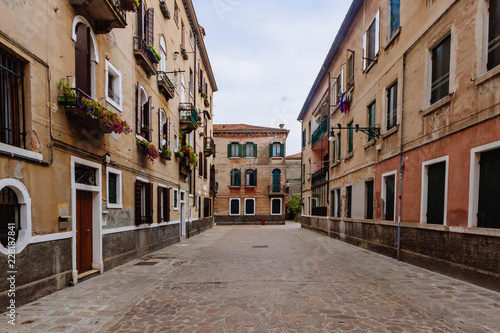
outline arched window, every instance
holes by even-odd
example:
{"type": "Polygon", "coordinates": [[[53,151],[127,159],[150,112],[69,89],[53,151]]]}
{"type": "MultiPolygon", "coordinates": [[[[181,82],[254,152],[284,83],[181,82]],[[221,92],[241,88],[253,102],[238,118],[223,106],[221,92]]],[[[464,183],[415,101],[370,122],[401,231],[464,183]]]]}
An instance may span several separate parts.
{"type": "Polygon", "coordinates": [[[279,193],[281,188],[281,172],[279,169],[275,169],[272,173],[272,192],[275,193],[279,193]]]}
{"type": "Polygon", "coordinates": [[[257,184],[257,170],[254,170],[250,169],[245,171],[245,186],[256,186],[257,184]]]}
{"type": "Polygon", "coordinates": [[[79,89],[91,97],[95,97],[95,64],[99,62],[97,46],[95,36],[89,23],[83,16],[76,16],[73,22],[73,27],[72,38],[75,43],[75,88],[79,89]]]}
{"type": "Polygon", "coordinates": [[[8,249],[15,248],[15,253],[20,253],[31,240],[31,201],[26,188],[22,183],[14,179],[0,179],[0,252],[5,254],[9,253],[8,249]]]}
{"type": "Polygon", "coordinates": [[[237,187],[241,186],[241,177],[240,170],[236,169],[232,169],[234,170],[231,170],[231,175],[230,186],[233,187],[237,187]]]}

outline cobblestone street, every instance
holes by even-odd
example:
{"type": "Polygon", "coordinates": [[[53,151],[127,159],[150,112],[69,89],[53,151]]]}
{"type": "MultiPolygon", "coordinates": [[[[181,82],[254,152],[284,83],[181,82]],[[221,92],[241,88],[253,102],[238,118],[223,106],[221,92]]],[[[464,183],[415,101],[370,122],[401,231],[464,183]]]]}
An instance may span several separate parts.
{"type": "Polygon", "coordinates": [[[205,233],[105,273],[100,276],[40,299],[19,309],[16,327],[6,326],[6,317],[0,325],[0,331],[31,332],[500,332],[500,294],[387,258],[300,228],[297,223],[284,226],[252,226],[216,227],[205,233]]]}

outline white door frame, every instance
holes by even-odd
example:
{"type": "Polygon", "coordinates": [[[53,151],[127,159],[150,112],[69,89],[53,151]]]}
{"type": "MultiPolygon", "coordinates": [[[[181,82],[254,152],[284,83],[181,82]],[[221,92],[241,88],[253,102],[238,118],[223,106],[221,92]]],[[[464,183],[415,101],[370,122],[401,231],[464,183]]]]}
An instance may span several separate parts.
{"type": "Polygon", "coordinates": [[[76,257],[76,246],[77,242],[76,237],[77,226],[76,219],[76,194],[77,190],[91,192],[93,193],[92,200],[92,208],[93,212],[92,217],[92,268],[103,272],[102,245],[102,167],[100,164],[82,159],[71,155],[71,195],[72,227],[72,267],[73,283],[78,284],[78,275],[76,257]],[[79,164],[91,167],[96,169],[96,186],[92,186],[75,183],[75,164],[79,164]]]}
{"type": "Polygon", "coordinates": [[[446,163],[445,170],[445,187],[444,210],[443,225],[447,226],[447,213],[448,205],[447,207],[448,191],[448,186],[449,164],[449,155],[446,156],[423,162],[422,165],[421,193],[421,209],[420,224],[427,224],[427,217],[428,201],[427,203],[428,195],[428,170],[429,166],[440,163],[444,162],[446,163]]]}

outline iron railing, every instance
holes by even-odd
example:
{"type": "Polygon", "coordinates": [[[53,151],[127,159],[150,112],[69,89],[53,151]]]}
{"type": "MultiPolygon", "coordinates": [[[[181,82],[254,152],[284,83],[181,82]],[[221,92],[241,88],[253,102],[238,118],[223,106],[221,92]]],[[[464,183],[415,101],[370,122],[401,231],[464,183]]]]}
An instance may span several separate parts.
{"type": "Polygon", "coordinates": [[[312,135],[312,146],[313,146],[320,141],[320,140],[328,130],[328,118],[325,118],[319,126],[314,132],[312,135]]]}
{"type": "Polygon", "coordinates": [[[325,167],[316,172],[312,175],[312,186],[315,186],[324,182],[328,181],[328,176],[329,176],[327,167],[325,167]]]}
{"type": "Polygon", "coordinates": [[[198,114],[193,104],[191,103],[180,103],[179,105],[180,119],[181,121],[185,120],[186,121],[191,121],[196,124],[197,124],[198,120],[198,114]]]}
{"type": "Polygon", "coordinates": [[[205,155],[208,156],[212,155],[214,153],[215,149],[215,144],[213,138],[209,137],[205,137],[204,140],[204,147],[205,155]]]}
{"type": "Polygon", "coordinates": [[[175,86],[164,71],[159,71],[157,74],[158,84],[167,94],[166,96],[168,100],[169,99],[174,97],[175,87],[175,86]]]}

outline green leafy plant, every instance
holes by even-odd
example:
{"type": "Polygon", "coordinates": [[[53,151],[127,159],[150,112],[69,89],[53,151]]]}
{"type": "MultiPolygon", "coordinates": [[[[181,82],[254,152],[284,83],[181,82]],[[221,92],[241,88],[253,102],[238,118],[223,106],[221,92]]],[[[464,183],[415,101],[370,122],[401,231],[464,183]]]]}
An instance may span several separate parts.
{"type": "Polygon", "coordinates": [[[168,157],[171,157],[172,155],[172,151],[171,151],[167,149],[167,145],[166,144],[164,145],[163,146],[161,150],[161,155],[168,157]]]}
{"type": "Polygon", "coordinates": [[[206,97],[204,100],[205,107],[209,107],[210,105],[210,103],[206,97]]]}
{"type": "Polygon", "coordinates": [[[138,8],[140,5],[140,0],[133,0],[133,1],[136,5],[138,8]]]}
{"type": "Polygon", "coordinates": [[[146,45],[147,49],[151,51],[154,55],[158,62],[159,61],[161,60],[161,55],[156,51],[152,45],[146,45]]]}
{"type": "Polygon", "coordinates": [[[76,93],[72,88],[69,83],[69,78],[64,79],[62,78],[58,81],[57,86],[57,87],[60,92],[66,99],[70,98],[74,98],[73,99],[77,97],[76,93]]]}
{"type": "Polygon", "coordinates": [[[299,195],[300,194],[294,193],[290,199],[286,204],[286,210],[289,215],[293,217],[292,219],[294,219],[301,210],[302,209],[301,200],[299,195]]]}
{"type": "Polygon", "coordinates": [[[137,146],[144,149],[148,156],[147,156],[150,161],[153,162],[159,157],[159,153],[157,149],[154,145],[149,142],[145,140],[137,140],[137,146]]]}
{"type": "Polygon", "coordinates": [[[206,93],[202,92],[201,88],[200,87],[201,95],[204,99],[207,99],[208,97],[206,93]]]}
{"type": "Polygon", "coordinates": [[[146,133],[150,130],[149,126],[146,125],[142,125],[141,128],[141,133],[146,133]]]}

